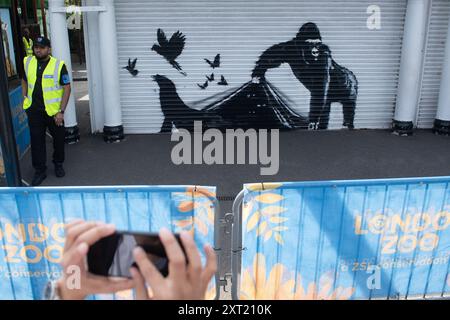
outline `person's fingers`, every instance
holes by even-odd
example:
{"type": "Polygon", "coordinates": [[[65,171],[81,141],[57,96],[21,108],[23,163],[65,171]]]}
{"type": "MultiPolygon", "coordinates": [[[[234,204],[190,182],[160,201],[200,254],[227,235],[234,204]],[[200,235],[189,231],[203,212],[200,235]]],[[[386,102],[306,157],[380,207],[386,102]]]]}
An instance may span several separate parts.
{"type": "Polygon", "coordinates": [[[87,244],[86,243],[82,243],[77,246],[72,248],[66,252],[65,252],[61,261],[61,264],[65,271],[71,266],[76,266],[76,265],[80,266],[82,264],[83,260],[87,253],[89,248],[87,244]]]}
{"type": "Polygon", "coordinates": [[[201,282],[205,285],[205,289],[206,287],[210,281],[211,279],[217,271],[217,256],[213,248],[209,245],[205,245],[204,249],[206,256],[206,264],[202,272],[201,277],[201,282]]]}
{"type": "Polygon", "coordinates": [[[111,225],[98,225],[86,231],[80,235],[76,238],[75,243],[80,243],[84,242],[88,244],[90,246],[101,239],[108,236],[112,235],[115,231],[115,226],[110,224],[111,225]]]}
{"type": "MultiPolygon", "coordinates": [[[[80,244],[85,243],[87,247],[86,254],[90,246],[102,238],[106,237],[114,233],[115,229],[114,225],[106,225],[99,223],[91,222],[74,227],[71,232],[68,236],[70,237],[69,243],[72,242],[69,246],[66,246],[65,251],[63,257],[62,265],[68,265],[73,264],[73,257],[75,253],[76,249],[80,244]],[[77,229],[73,231],[76,227],[77,229]],[[77,236],[75,235],[80,234],[77,236]]],[[[82,266],[81,262],[79,265],[82,266]]]]}
{"type": "Polygon", "coordinates": [[[181,240],[187,256],[188,264],[187,268],[189,273],[190,280],[196,283],[201,275],[202,270],[202,266],[201,257],[196,245],[192,236],[186,232],[181,232],[181,240]]]}
{"type": "MultiPolygon", "coordinates": [[[[73,219],[64,224],[64,232],[65,240],[67,239],[67,235],[68,231],[72,229],[74,227],[83,223],[85,223],[85,221],[81,219],[73,219]]],[[[66,241],[65,244],[66,246],[66,241]]]]}
{"type": "Polygon", "coordinates": [[[97,225],[96,224],[95,222],[80,222],[82,223],[77,223],[70,226],[71,227],[66,227],[65,232],[65,237],[66,235],[64,250],[68,250],[72,246],[79,236],[88,230],[93,228],[97,225]]]}
{"type": "Polygon", "coordinates": [[[186,259],[184,254],[177,240],[173,234],[167,229],[163,228],[159,233],[161,241],[165,249],[165,251],[169,261],[169,276],[174,278],[177,283],[181,283],[186,280],[186,259]]]}
{"type": "Polygon", "coordinates": [[[138,247],[133,250],[133,254],[135,261],[139,268],[140,272],[146,281],[150,286],[154,292],[158,292],[162,287],[164,283],[164,278],[151,261],[147,257],[145,252],[142,248],[138,247]]]}
{"type": "Polygon", "coordinates": [[[136,294],[136,300],[148,300],[149,298],[147,289],[144,278],[141,274],[137,268],[132,267],[130,270],[131,275],[134,282],[134,286],[136,294]]]}
{"type": "Polygon", "coordinates": [[[81,223],[85,222],[84,220],[77,218],[73,219],[71,219],[66,223],[64,227],[65,231],[66,231],[76,225],[81,223]]]}

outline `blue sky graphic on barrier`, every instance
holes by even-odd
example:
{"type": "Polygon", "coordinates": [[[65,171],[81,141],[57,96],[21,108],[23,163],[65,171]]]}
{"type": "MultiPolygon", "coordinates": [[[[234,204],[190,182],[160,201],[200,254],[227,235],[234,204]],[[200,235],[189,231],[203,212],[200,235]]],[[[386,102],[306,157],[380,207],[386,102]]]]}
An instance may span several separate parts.
{"type": "MultiPolygon", "coordinates": [[[[175,232],[185,230],[192,233],[203,255],[203,245],[207,243],[214,245],[215,187],[169,186],[126,187],[48,188],[0,188],[0,299],[41,299],[45,285],[49,279],[57,279],[61,271],[58,263],[61,257],[64,244],[64,223],[79,217],[86,220],[102,221],[115,224],[118,230],[125,230],[145,232],[156,232],[164,226],[175,232]]],[[[131,299],[134,292],[128,291],[112,295],[98,295],[91,298],[100,299],[131,299]]],[[[215,298],[215,287],[212,279],[206,298],[215,298]]]]}

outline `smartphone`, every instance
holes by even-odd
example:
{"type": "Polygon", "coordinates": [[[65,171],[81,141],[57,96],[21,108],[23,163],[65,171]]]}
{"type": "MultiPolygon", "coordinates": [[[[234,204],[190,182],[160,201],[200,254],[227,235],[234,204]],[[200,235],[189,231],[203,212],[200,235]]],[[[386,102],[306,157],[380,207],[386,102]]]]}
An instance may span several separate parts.
{"type": "MultiPolygon", "coordinates": [[[[89,249],[87,256],[87,261],[88,271],[93,274],[110,277],[131,278],[130,267],[138,267],[133,258],[133,249],[138,246],[142,248],[147,254],[150,261],[154,264],[165,278],[168,274],[168,259],[163,245],[157,233],[140,233],[120,231],[116,231],[113,235],[103,238],[92,245],[89,249]]],[[[179,234],[174,234],[183,251],[185,254],[179,234]]]]}

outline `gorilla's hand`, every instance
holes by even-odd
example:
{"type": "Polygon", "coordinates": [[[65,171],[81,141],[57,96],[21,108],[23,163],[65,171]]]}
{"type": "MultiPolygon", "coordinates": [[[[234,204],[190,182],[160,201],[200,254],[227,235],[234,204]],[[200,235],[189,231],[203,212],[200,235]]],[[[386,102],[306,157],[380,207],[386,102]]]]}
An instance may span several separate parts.
{"type": "Polygon", "coordinates": [[[257,83],[259,83],[265,80],[265,74],[267,69],[266,69],[259,65],[257,65],[251,74],[252,82],[257,83]]]}
{"type": "Polygon", "coordinates": [[[264,81],[264,78],[262,77],[255,76],[253,77],[252,78],[252,83],[256,84],[260,84],[263,79],[264,81]]]}

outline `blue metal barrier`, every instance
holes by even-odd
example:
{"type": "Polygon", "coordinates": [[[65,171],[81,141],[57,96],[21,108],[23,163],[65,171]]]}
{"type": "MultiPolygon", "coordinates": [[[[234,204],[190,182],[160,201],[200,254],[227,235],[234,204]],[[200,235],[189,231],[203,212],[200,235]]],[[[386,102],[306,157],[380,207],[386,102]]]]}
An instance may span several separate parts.
{"type": "Polygon", "coordinates": [[[9,92],[9,98],[11,110],[13,125],[19,158],[22,158],[28,149],[30,145],[30,135],[26,113],[22,106],[23,102],[22,87],[18,86],[17,88],[9,92]]]}
{"type": "Polygon", "coordinates": [[[450,176],[437,178],[285,183],[268,183],[246,184],[234,205],[233,246],[233,299],[395,299],[438,298],[446,297],[450,292],[449,260],[450,252],[450,176]]]}
{"type": "MultiPolygon", "coordinates": [[[[64,224],[76,218],[87,220],[102,221],[115,224],[118,230],[125,230],[147,232],[157,232],[161,227],[166,227],[174,232],[185,230],[192,233],[200,249],[206,243],[213,244],[216,217],[219,210],[214,187],[178,186],[125,186],[123,187],[75,187],[53,188],[0,188],[0,299],[40,299],[45,285],[49,279],[58,279],[61,271],[58,263],[61,259],[64,242],[64,224]]],[[[93,299],[128,299],[133,297],[132,290],[113,295],[96,295],[93,299]]],[[[209,287],[207,298],[217,298],[215,282],[213,279],[209,287]]]]}

